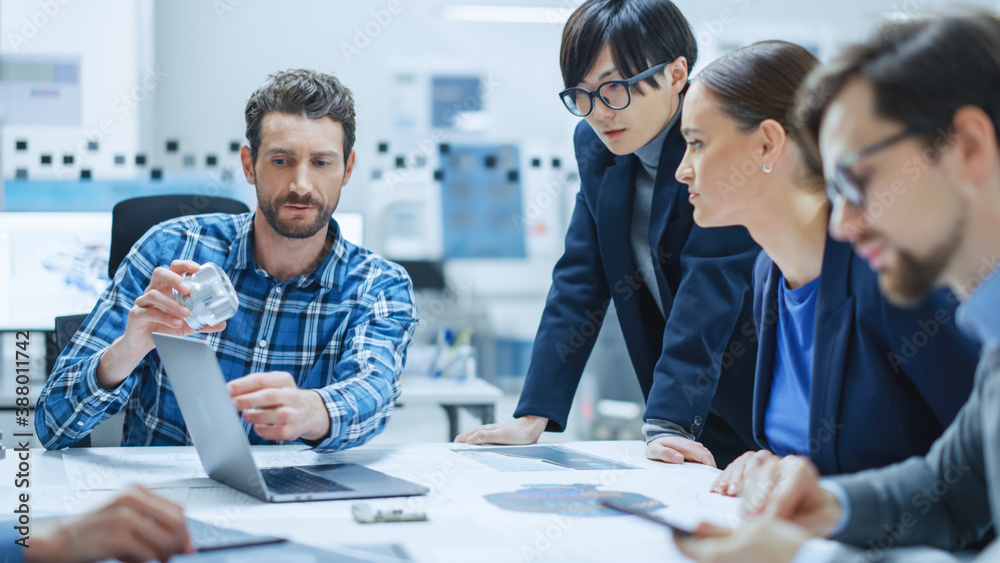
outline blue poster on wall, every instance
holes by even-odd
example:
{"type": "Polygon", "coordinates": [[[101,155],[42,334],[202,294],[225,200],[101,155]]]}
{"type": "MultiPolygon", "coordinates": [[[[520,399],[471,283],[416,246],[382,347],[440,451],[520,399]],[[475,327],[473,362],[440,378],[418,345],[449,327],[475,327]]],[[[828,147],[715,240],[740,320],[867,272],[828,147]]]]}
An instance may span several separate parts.
{"type": "Polygon", "coordinates": [[[517,226],[517,219],[522,213],[523,208],[519,169],[518,148],[513,145],[444,145],[441,160],[443,238],[445,258],[526,258],[524,234],[517,226]]]}
{"type": "Polygon", "coordinates": [[[226,182],[204,175],[172,173],[173,180],[94,180],[72,181],[48,180],[14,180],[5,182],[0,209],[6,212],[17,211],[64,211],[95,212],[110,211],[116,203],[129,198],[158,195],[192,194],[216,197],[225,197],[242,201],[252,209],[257,205],[254,186],[248,184],[242,179],[226,182]]]}

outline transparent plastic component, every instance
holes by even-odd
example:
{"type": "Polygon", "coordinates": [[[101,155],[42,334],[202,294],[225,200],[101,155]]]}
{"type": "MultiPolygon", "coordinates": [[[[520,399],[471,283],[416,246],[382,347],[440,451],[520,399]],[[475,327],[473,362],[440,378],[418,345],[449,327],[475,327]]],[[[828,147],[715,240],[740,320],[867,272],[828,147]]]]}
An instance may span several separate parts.
{"type": "Polygon", "coordinates": [[[203,265],[199,271],[193,274],[183,274],[185,281],[191,288],[191,293],[187,296],[180,295],[176,290],[173,291],[175,299],[189,309],[191,313],[185,320],[190,327],[195,330],[200,330],[205,326],[211,326],[222,322],[234,316],[238,310],[238,297],[230,279],[222,268],[210,262],[203,265]]]}

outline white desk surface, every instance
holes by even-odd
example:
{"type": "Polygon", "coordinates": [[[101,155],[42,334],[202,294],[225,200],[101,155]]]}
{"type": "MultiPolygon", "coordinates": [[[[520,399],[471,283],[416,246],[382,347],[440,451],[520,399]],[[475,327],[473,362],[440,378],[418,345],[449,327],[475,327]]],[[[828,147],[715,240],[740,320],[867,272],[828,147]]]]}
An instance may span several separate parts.
{"type": "MultiPolygon", "coordinates": [[[[646,460],[642,441],[610,442],[573,442],[559,445],[638,467],[638,469],[515,471],[498,471],[450,450],[477,447],[445,443],[379,447],[367,446],[342,452],[318,453],[299,446],[254,446],[259,465],[302,464],[338,461],[359,463],[393,476],[424,484],[432,493],[422,497],[273,504],[265,503],[205,477],[193,447],[98,448],[57,451],[30,450],[32,518],[48,515],[83,512],[106,501],[130,482],[140,482],[185,505],[187,515],[218,525],[260,534],[273,534],[318,547],[397,543],[403,545],[415,561],[439,562],[590,561],[666,562],[683,560],[665,529],[633,516],[576,517],[504,510],[484,499],[484,495],[515,491],[531,484],[593,484],[604,490],[639,493],[668,505],[656,513],[687,521],[706,519],[729,526],[737,524],[739,501],[707,492],[718,471],[697,464],[669,465],[646,460]],[[427,511],[429,522],[357,524],[350,514],[355,502],[369,502],[380,508],[398,506],[427,511]]],[[[17,494],[25,490],[12,487],[18,463],[16,452],[9,448],[6,459],[0,462],[0,510],[10,516],[17,494]]]]}

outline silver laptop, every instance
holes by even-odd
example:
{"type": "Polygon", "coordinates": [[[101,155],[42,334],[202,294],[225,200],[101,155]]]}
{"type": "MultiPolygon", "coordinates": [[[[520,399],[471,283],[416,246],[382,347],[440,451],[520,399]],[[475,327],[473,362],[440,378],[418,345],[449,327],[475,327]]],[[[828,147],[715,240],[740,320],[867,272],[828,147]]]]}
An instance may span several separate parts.
{"type": "Polygon", "coordinates": [[[351,463],[280,467],[259,469],[255,463],[241,419],[235,410],[215,353],[208,343],[201,340],[154,333],[153,339],[178,402],[182,415],[206,473],[213,479],[268,502],[285,502],[422,495],[428,492],[427,488],[351,463]]]}

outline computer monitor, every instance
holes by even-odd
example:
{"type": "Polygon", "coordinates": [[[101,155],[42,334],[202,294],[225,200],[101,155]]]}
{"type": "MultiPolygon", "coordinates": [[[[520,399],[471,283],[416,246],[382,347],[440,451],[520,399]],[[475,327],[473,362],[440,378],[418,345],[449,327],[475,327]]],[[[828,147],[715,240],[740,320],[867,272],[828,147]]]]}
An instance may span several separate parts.
{"type": "Polygon", "coordinates": [[[54,330],[54,317],[89,312],[110,282],[107,275],[111,228],[111,212],[5,212],[0,214],[0,330],[54,330]]]}
{"type": "MultiPolygon", "coordinates": [[[[111,212],[1,212],[0,217],[0,330],[54,330],[54,317],[90,312],[110,282],[107,277],[112,217],[111,212]]],[[[346,239],[355,244],[363,245],[363,218],[361,213],[339,213],[334,214],[346,239]]]]}

